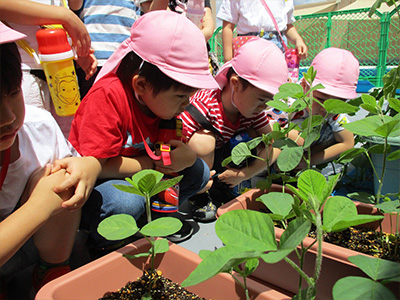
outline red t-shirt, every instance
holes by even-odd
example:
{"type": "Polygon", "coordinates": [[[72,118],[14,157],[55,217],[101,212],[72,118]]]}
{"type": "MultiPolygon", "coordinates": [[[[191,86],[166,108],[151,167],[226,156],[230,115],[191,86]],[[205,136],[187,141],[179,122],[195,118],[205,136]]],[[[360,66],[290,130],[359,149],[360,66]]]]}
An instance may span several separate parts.
{"type": "Polygon", "coordinates": [[[146,155],[142,137],[133,119],[135,117],[142,133],[150,147],[156,142],[158,134],[158,129],[160,120],[158,117],[152,118],[143,114],[134,100],[132,93],[124,88],[121,82],[115,74],[111,74],[102,78],[91,88],[89,92],[82,101],[77,111],[73,120],[69,137],[69,141],[82,156],[93,156],[97,158],[108,158],[120,155],[123,156],[133,157],[146,155]]]}
{"type": "MultiPolygon", "coordinates": [[[[199,110],[215,129],[219,131],[223,137],[223,141],[219,136],[216,136],[217,139],[216,144],[216,148],[220,148],[227,142],[237,133],[249,128],[259,130],[268,125],[269,121],[265,112],[264,111],[252,118],[248,118],[241,116],[237,122],[233,123],[226,117],[221,100],[221,90],[217,89],[213,90],[204,89],[197,92],[190,99],[191,103],[199,110]]],[[[182,120],[183,126],[183,133],[188,140],[195,132],[203,127],[186,111],[178,116],[182,120]]]]}

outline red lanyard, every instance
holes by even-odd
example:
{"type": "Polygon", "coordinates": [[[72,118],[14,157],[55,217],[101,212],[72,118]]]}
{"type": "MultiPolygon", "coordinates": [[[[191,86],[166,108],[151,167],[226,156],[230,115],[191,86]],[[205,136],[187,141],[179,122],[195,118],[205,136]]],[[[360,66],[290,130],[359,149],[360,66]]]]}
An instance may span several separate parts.
{"type": "Polygon", "coordinates": [[[1,191],[3,184],[4,181],[7,173],[10,161],[11,147],[5,150],[5,154],[2,169],[0,175],[0,191],[1,191]]]}

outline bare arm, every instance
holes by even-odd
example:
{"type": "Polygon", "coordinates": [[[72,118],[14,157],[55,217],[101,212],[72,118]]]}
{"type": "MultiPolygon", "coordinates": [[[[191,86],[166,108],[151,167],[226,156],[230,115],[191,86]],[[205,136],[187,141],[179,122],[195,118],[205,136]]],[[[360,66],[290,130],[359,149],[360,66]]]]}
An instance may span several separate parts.
{"type": "Polygon", "coordinates": [[[224,61],[226,62],[231,60],[233,56],[232,39],[233,41],[233,33],[235,26],[235,24],[225,21],[223,21],[222,37],[223,47],[223,51],[224,61]]]}
{"type": "Polygon", "coordinates": [[[287,28],[285,32],[285,34],[289,41],[295,45],[301,59],[303,59],[307,57],[308,49],[302,38],[293,24],[287,24],[287,28]]]}
{"type": "Polygon", "coordinates": [[[2,21],[11,22],[24,25],[42,25],[61,24],[67,31],[71,37],[77,49],[78,56],[85,56],[89,55],[90,46],[91,42],[89,34],[85,26],[76,14],[69,9],[64,7],[48,5],[34,2],[27,0],[15,0],[11,1],[5,0],[0,0],[0,15],[2,21]]]}
{"type": "Polygon", "coordinates": [[[201,31],[205,37],[206,41],[208,41],[212,36],[214,32],[214,26],[215,28],[214,22],[212,16],[212,12],[210,8],[206,6],[205,10],[205,14],[203,20],[203,27],[201,31]]]}
{"type": "MultiPolygon", "coordinates": [[[[53,191],[54,186],[65,179],[66,174],[65,169],[50,175],[51,168],[50,166],[45,169],[43,176],[43,170],[34,173],[33,177],[38,176],[42,179],[35,178],[31,180],[40,180],[36,183],[32,183],[33,192],[27,191],[30,195],[25,203],[8,217],[0,223],[0,243],[3,247],[0,247],[0,266],[9,260],[23,245],[49,218],[63,211],[62,204],[64,200],[69,198],[73,191],[71,190],[63,193],[57,194],[53,191]]],[[[29,190],[29,183],[27,188],[29,190]]]]}
{"type": "Polygon", "coordinates": [[[104,179],[109,178],[121,178],[130,177],[141,170],[146,169],[154,169],[154,165],[150,157],[146,156],[135,157],[131,157],[117,156],[112,158],[104,159],[99,160],[102,165],[102,170],[98,178],[104,179]]]}

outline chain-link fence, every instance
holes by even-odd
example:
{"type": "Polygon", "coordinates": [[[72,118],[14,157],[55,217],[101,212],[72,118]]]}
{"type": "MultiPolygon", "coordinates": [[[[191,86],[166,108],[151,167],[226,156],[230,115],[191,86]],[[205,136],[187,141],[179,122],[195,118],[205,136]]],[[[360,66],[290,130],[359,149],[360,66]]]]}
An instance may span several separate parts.
{"type": "MultiPolygon", "coordinates": [[[[296,17],[295,27],[302,37],[309,48],[309,54],[308,58],[301,61],[301,69],[305,71],[310,65],[314,57],[323,49],[329,47],[335,47],[350,50],[360,62],[360,82],[364,81],[368,83],[372,86],[382,86],[382,76],[392,67],[399,65],[400,59],[400,30],[399,15],[394,8],[391,12],[383,13],[377,12],[371,17],[368,16],[369,8],[350,10],[316,14],[306,15],[296,17]]],[[[216,53],[221,64],[223,61],[222,49],[221,26],[215,32],[210,42],[211,50],[216,53]]]]}

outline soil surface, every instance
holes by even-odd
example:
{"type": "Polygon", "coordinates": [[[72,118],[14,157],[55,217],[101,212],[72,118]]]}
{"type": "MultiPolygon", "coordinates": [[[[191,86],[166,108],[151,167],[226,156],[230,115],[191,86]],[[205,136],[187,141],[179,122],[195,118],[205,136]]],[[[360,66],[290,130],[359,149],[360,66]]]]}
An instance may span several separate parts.
{"type": "MultiPolygon", "coordinates": [[[[335,232],[324,234],[324,241],[356,251],[361,252],[376,257],[397,262],[400,262],[400,243],[397,241],[397,249],[395,249],[396,244],[394,235],[379,232],[364,228],[355,228],[351,227],[341,232],[335,232]]],[[[315,238],[315,232],[311,230],[309,236],[315,238]]]]}
{"type": "Polygon", "coordinates": [[[149,297],[145,299],[162,300],[168,299],[191,300],[207,300],[188,291],[177,284],[166,278],[162,274],[160,270],[151,274],[145,271],[144,275],[134,282],[130,282],[124,287],[115,292],[111,292],[107,293],[101,298],[98,300],[119,299],[131,299],[140,300],[148,292],[149,297]],[[150,286],[151,288],[151,298],[149,294],[150,286]]]}

